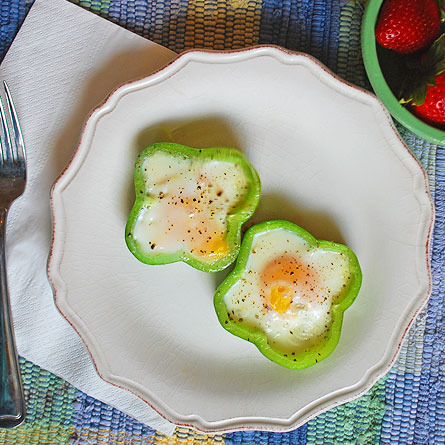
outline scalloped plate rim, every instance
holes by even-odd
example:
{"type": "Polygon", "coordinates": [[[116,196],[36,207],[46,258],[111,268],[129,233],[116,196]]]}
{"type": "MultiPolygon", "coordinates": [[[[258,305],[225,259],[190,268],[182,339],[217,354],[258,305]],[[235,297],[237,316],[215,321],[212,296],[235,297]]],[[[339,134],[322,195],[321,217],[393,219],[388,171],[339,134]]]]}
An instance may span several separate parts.
{"type": "Polygon", "coordinates": [[[427,302],[432,289],[431,268],[429,258],[429,248],[434,220],[434,204],[429,191],[426,173],[419,162],[405,145],[394,126],[389,113],[373,94],[342,79],[333,73],[314,57],[304,53],[291,51],[272,45],[259,45],[248,49],[223,51],[205,50],[193,50],[185,51],[163,68],[145,77],[128,82],[111,92],[107,98],[90,113],[85,122],[77,148],[72,158],[53,185],[50,198],[53,227],[52,240],[47,269],[49,281],[53,289],[55,303],[60,313],[76,331],[89,351],[95,367],[101,378],[109,383],[132,392],[143,400],[167,420],[175,424],[193,428],[207,433],[223,433],[251,429],[280,432],[293,430],[325,411],[355,399],[367,392],[393,365],[400,351],[403,340],[417,315],[427,302]],[[63,257],[63,252],[58,243],[63,244],[64,227],[60,230],[63,220],[62,194],[64,189],[75,176],[81,167],[89,149],[88,141],[93,137],[95,127],[103,115],[111,112],[124,95],[161,83],[182,69],[190,62],[213,63],[237,62],[261,56],[271,57],[284,64],[295,65],[303,64],[312,71],[322,75],[318,79],[349,97],[366,103],[383,116],[386,122],[386,133],[401,150],[405,150],[417,164],[418,170],[417,176],[422,176],[425,187],[424,195],[428,197],[430,206],[422,220],[427,227],[424,270],[418,272],[428,281],[418,293],[422,298],[415,299],[403,315],[404,323],[397,332],[393,330],[393,337],[397,337],[397,345],[388,345],[385,353],[381,360],[368,370],[361,380],[342,389],[319,398],[297,411],[288,418],[244,417],[229,418],[216,421],[207,421],[198,415],[180,415],[140,385],[122,376],[116,376],[109,372],[105,364],[105,359],[100,360],[100,349],[93,338],[88,336],[88,329],[64,300],[66,288],[58,269],[63,257]]]}

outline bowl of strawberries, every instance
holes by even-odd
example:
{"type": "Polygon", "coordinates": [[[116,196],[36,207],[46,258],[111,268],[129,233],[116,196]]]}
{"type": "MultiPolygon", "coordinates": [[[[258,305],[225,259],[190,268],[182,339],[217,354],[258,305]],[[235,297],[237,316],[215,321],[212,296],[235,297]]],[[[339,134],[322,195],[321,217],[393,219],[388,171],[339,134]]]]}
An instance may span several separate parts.
{"type": "Polygon", "coordinates": [[[368,77],[375,93],[395,119],[417,135],[435,144],[445,145],[445,0],[369,0],[364,14],[362,34],[362,54],[368,77]]]}

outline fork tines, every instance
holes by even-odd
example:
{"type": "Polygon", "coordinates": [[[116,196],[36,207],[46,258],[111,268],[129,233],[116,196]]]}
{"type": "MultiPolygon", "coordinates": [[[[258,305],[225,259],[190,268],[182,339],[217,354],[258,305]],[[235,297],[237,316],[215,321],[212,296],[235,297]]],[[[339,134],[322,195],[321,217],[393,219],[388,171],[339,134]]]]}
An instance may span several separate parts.
{"type": "Polygon", "coordinates": [[[5,109],[2,99],[0,95],[0,110],[1,132],[0,157],[0,163],[9,163],[20,164],[25,162],[25,155],[26,157],[22,132],[19,123],[15,107],[7,83],[3,81],[5,95],[9,119],[9,123],[5,113],[5,109]],[[11,140],[11,133],[14,139],[13,144],[11,140]],[[12,131],[10,131],[10,126],[12,127],[12,131]]]}

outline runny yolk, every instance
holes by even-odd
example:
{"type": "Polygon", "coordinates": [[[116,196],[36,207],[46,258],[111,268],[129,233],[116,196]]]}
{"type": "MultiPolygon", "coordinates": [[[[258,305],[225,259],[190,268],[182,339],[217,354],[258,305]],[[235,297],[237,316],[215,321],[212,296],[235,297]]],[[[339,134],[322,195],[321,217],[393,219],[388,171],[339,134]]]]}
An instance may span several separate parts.
{"type": "Polygon", "coordinates": [[[301,260],[290,255],[283,255],[270,261],[263,269],[261,273],[261,280],[264,287],[264,293],[271,307],[276,311],[280,313],[287,311],[292,302],[293,297],[298,288],[300,296],[309,300],[316,297],[314,296],[314,290],[317,286],[318,279],[318,273],[308,264],[303,264],[301,260]]]}
{"type": "Polygon", "coordinates": [[[289,307],[292,301],[292,297],[294,292],[290,287],[279,285],[274,285],[271,290],[269,297],[272,308],[276,311],[280,313],[284,313],[289,307]]]}

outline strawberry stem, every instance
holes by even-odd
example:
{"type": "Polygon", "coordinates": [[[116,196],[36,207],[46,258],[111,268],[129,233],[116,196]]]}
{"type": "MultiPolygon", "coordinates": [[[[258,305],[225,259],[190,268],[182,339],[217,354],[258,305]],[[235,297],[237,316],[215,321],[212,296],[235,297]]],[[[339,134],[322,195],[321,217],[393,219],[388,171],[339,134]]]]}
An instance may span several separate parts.
{"type": "Polygon", "coordinates": [[[445,0],[437,0],[438,5],[440,12],[442,24],[445,20],[445,0]]]}
{"type": "Polygon", "coordinates": [[[399,96],[399,100],[401,104],[411,103],[415,105],[420,105],[424,103],[428,85],[436,85],[435,77],[445,71],[445,34],[442,34],[431,46],[427,53],[416,63],[415,59],[411,59],[406,63],[408,70],[405,78],[402,83],[399,96]]]}

